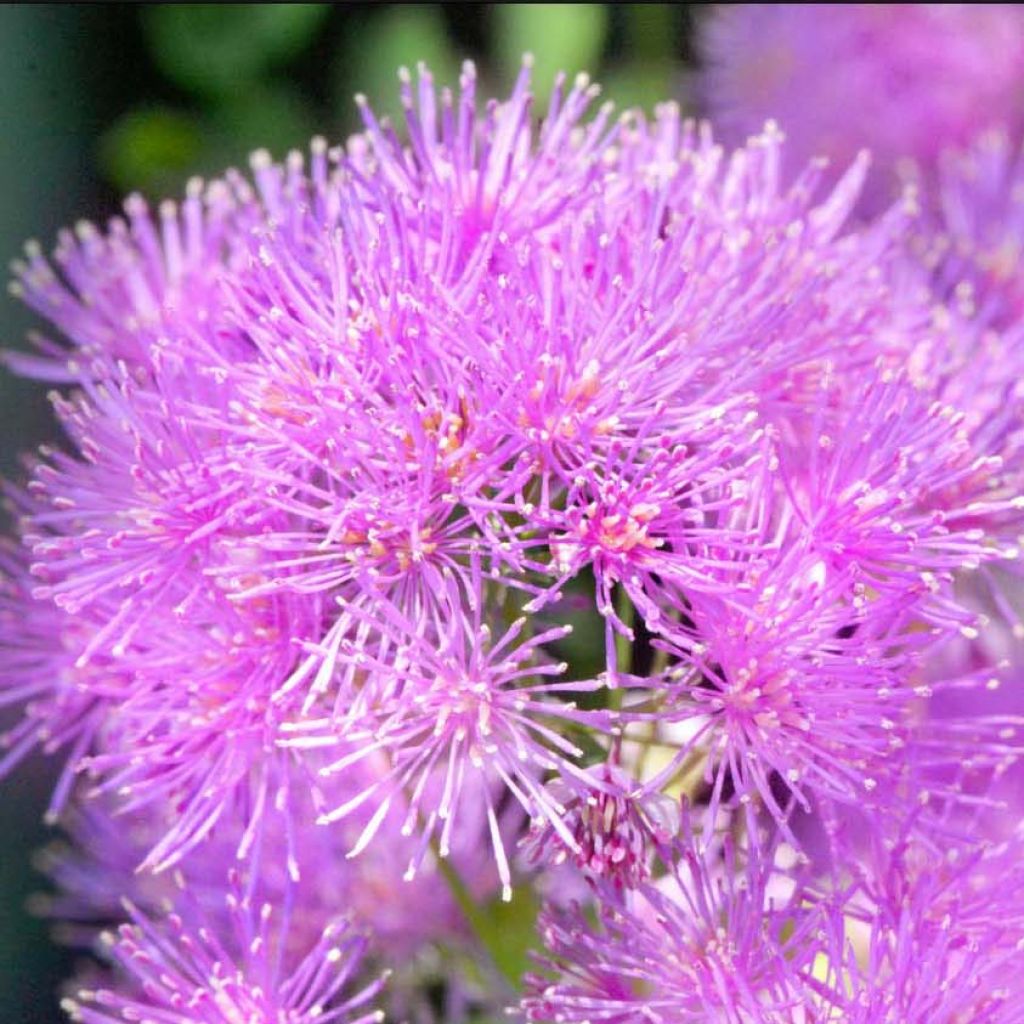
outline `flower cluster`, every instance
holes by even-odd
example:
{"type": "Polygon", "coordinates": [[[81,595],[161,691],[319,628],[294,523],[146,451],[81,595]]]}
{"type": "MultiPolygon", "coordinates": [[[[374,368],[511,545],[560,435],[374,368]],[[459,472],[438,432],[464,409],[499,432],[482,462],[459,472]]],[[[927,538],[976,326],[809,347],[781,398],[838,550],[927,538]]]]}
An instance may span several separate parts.
{"type": "Polygon", "coordinates": [[[424,1020],[439,1009],[428,980],[444,950],[446,1020],[509,997],[494,971],[457,973],[450,965],[485,948],[501,967],[500,907],[533,872],[545,875],[539,966],[526,975],[522,1011],[530,1021],[1016,1022],[1024,1005],[1024,918],[1013,903],[1020,837],[997,824],[1024,720],[992,691],[1014,671],[988,638],[1017,629],[1015,575],[1022,509],[1017,331],[1022,327],[1013,226],[996,206],[1015,173],[983,142],[978,175],[950,162],[942,206],[903,198],[873,220],[852,221],[868,165],[859,158],[828,188],[817,163],[790,177],[781,133],[772,125],[731,153],[671,105],[615,117],[586,78],[557,82],[545,117],[535,120],[527,61],[509,98],[478,110],[472,65],[454,91],[402,72],[403,130],[379,120],[360,98],[365,131],[337,150],[320,140],[278,165],[265,154],[152,214],[136,196],[104,232],[86,225],[63,237],[51,262],[30,246],[13,288],[62,333],[11,365],[51,382],[65,441],[42,451],[10,498],[21,542],[0,556],[1,701],[25,704],[0,772],[38,745],[66,759],[51,809],[73,840],[45,861],[58,889],[45,908],[88,942],[97,923],[129,918],[99,943],[110,971],[67,998],[71,1019],[365,1024],[386,1004],[424,1020]]]}
{"type": "Polygon", "coordinates": [[[968,145],[980,128],[1005,127],[1016,132],[1024,128],[1024,104],[1015,85],[1024,69],[1024,24],[1018,5],[862,4],[840,5],[721,5],[702,27],[701,40],[705,69],[703,92],[717,122],[730,141],[740,141],[769,117],[780,120],[791,139],[790,157],[796,162],[826,155],[843,165],[868,146],[878,162],[878,172],[861,203],[876,214],[896,193],[898,176],[934,175],[946,147],[968,145]]]}

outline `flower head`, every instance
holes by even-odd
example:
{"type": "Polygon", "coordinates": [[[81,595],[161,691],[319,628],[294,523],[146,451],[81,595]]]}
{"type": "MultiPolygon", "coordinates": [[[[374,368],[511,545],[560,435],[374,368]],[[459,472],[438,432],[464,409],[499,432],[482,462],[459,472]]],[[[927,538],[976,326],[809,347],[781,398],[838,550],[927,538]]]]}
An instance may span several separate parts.
{"type": "Polygon", "coordinates": [[[88,1024],[101,1024],[154,1018],[174,1024],[366,1024],[384,1019],[382,1014],[369,1006],[383,984],[381,980],[360,983],[356,974],[367,940],[341,921],[327,925],[313,945],[297,952],[287,949],[286,925],[276,926],[275,915],[280,912],[267,903],[255,906],[237,890],[227,896],[229,928],[221,929],[207,924],[203,914],[182,897],[179,908],[156,921],[127,903],[128,923],[103,937],[103,944],[122,975],[115,988],[83,989],[63,1003],[72,1020],[88,1024]]]}
{"type": "Polygon", "coordinates": [[[879,168],[865,202],[866,210],[876,211],[894,191],[896,168],[906,158],[934,172],[941,147],[968,142],[981,127],[1004,124],[1017,131],[1024,113],[1016,85],[1024,58],[1024,29],[1017,9],[998,5],[850,5],[834,9],[816,5],[776,4],[721,7],[704,23],[703,48],[708,65],[703,90],[718,124],[734,142],[757,129],[768,116],[778,120],[786,132],[794,168],[814,156],[828,156],[843,166],[862,148],[871,149],[879,168]]]}
{"type": "MultiPolygon", "coordinates": [[[[351,997],[344,982],[364,941],[331,925],[341,909],[376,928],[378,951],[467,936],[453,905],[514,890],[508,849],[530,826],[535,857],[581,868],[599,913],[549,911],[542,929],[552,981],[532,981],[525,1009],[533,1020],[776,1023],[840,1019],[849,921],[879,935],[868,988],[915,978],[908,949],[960,994],[960,976],[1015,962],[1008,931],[989,930],[979,899],[995,857],[962,895],[958,932],[946,939],[926,911],[956,889],[893,883],[841,829],[858,807],[889,837],[908,821],[926,853],[948,839],[950,819],[977,799],[975,775],[1001,774],[1018,752],[1017,719],[972,709],[947,718],[927,713],[934,694],[978,691],[985,674],[934,670],[945,643],[977,640],[985,619],[964,574],[1015,560],[1021,506],[1010,384],[989,364],[994,394],[961,379],[975,339],[996,326],[961,309],[907,241],[915,210],[911,198],[870,222],[850,224],[868,167],[858,155],[827,192],[820,162],[790,178],[782,135],[772,124],[731,154],[671,105],[612,119],[586,79],[557,84],[545,120],[533,122],[527,61],[509,99],[476,110],[474,69],[465,66],[457,93],[435,88],[428,71],[401,75],[406,139],[360,99],[365,131],[340,149],[315,139],[307,155],[253,155],[251,181],[234,171],[152,219],[137,199],[106,229],[63,240],[52,266],[32,249],[16,287],[68,337],[15,366],[71,388],[53,397],[68,443],[43,452],[14,501],[24,557],[2,558],[11,585],[0,597],[5,702],[30,701],[2,770],[38,742],[70,750],[55,806],[80,767],[96,817],[70,818],[89,850],[57,864],[71,914],[129,887],[139,908],[112,950],[123,979],[71,1001],[77,1019],[256,1024],[368,1021],[375,984],[351,997]],[[781,869],[802,835],[797,808],[824,832],[834,871],[781,869]],[[702,830],[675,815],[681,793],[701,809],[702,830]],[[169,916],[160,905],[180,878],[191,889],[169,916]],[[570,616],[587,628],[570,665],[570,616]],[[226,863],[237,864],[227,905],[222,898],[226,863]]],[[[838,21],[899,17],[936,27],[955,15],[853,10],[838,21]]],[[[973,63],[970,39],[947,58],[973,63]]],[[[991,349],[1012,350],[1012,324],[991,349]]]]}
{"type": "Polygon", "coordinates": [[[542,919],[540,930],[547,951],[540,962],[555,978],[531,974],[523,1006],[528,1020],[576,1022],[649,1020],[654,1022],[755,1021],[759,1024],[788,1024],[799,1001],[801,970],[807,968],[814,915],[788,905],[786,891],[771,892],[773,850],[737,851],[730,841],[701,853],[691,837],[679,840],[663,852],[668,874],[658,882],[644,882],[629,894],[608,886],[598,890],[598,925],[590,924],[581,908],[567,912],[549,911],[542,919]]]}
{"type": "Polygon", "coordinates": [[[53,822],[59,817],[70,794],[82,757],[93,749],[110,707],[92,682],[110,668],[109,662],[84,666],[78,663],[83,649],[88,645],[94,625],[86,616],[73,620],[51,603],[32,596],[34,584],[23,552],[6,545],[0,548],[0,707],[24,706],[21,720],[0,737],[0,778],[12,771],[32,750],[39,748],[48,753],[65,752],[65,763],[47,809],[47,820],[53,822]]]}
{"type": "Polygon", "coordinates": [[[1020,912],[1012,895],[1020,867],[1020,840],[997,846],[935,848],[906,833],[883,848],[877,843],[862,871],[860,883],[826,912],[827,925],[819,931],[823,943],[817,967],[809,983],[811,999],[821,1019],[896,1024],[979,1022],[983,1024],[1011,1024],[1024,1009],[1024,988],[1021,984],[1020,912]]]}
{"type": "Polygon", "coordinates": [[[1024,309],[1018,274],[1024,243],[1021,154],[1016,151],[1009,131],[1005,128],[982,133],[968,145],[946,151],[940,164],[937,196],[920,235],[914,239],[914,248],[927,268],[933,272],[935,291],[985,326],[1002,330],[1018,321],[1024,309]]]}
{"type": "MultiPolygon", "coordinates": [[[[40,908],[75,945],[91,945],[97,928],[120,918],[125,897],[149,917],[162,915],[164,906],[185,888],[191,905],[220,927],[226,922],[224,898],[225,872],[244,852],[246,892],[257,886],[261,900],[282,908],[290,903],[302,906],[289,925],[291,944],[315,943],[325,922],[344,914],[366,931],[370,955],[383,962],[398,953],[413,959],[434,940],[456,947],[470,942],[463,916],[431,857],[424,859],[414,880],[401,881],[410,859],[421,854],[419,836],[402,835],[400,819],[384,821],[374,856],[349,859],[345,856],[372,817],[372,808],[365,806],[329,829],[317,824],[317,814],[362,792],[387,771],[379,762],[371,759],[313,785],[302,766],[283,764],[258,829],[252,828],[252,814],[240,799],[224,809],[213,829],[176,862],[175,870],[154,871],[143,862],[175,827],[178,814],[158,800],[129,810],[111,794],[94,795],[73,803],[61,822],[66,838],[45,849],[39,864],[54,884],[56,894],[36,900],[40,908]]],[[[452,838],[451,863],[474,899],[487,900],[497,891],[498,879],[488,847],[488,825],[484,811],[468,805],[452,838]]],[[[502,825],[516,825],[503,813],[502,825]]]]}
{"type": "Polygon", "coordinates": [[[679,828],[679,805],[664,793],[635,795],[635,782],[613,763],[607,762],[588,769],[592,779],[590,788],[571,787],[557,778],[550,785],[564,809],[564,819],[575,842],[569,846],[561,832],[549,822],[538,822],[524,841],[531,861],[542,866],[572,863],[591,878],[605,880],[622,887],[633,888],[649,877],[654,850],[674,837],[679,828]]]}
{"type": "MultiPolygon", "coordinates": [[[[960,484],[961,490],[1010,500],[1020,497],[1024,459],[1019,425],[1022,399],[1021,371],[1024,300],[1020,290],[1021,255],[1024,250],[1024,221],[1021,216],[1024,170],[1006,132],[983,132],[969,147],[945,153],[935,199],[909,241],[905,286],[925,289],[933,298],[933,328],[924,347],[909,354],[911,372],[916,381],[962,414],[962,427],[979,459],[974,476],[960,484]]],[[[1001,524],[1003,534],[1015,538],[1012,515],[1001,524]]]]}
{"type": "Polygon", "coordinates": [[[295,664],[299,653],[292,635],[316,632],[318,605],[280,596],[238,606],[216,596],[189,601],[186,614],[163,606],[149,618],[153,630],[138,638],[126,660],[133,669],[129,677],[103,676],[100,691],[112,704],[100,743],[81,764],[94,779],[94,791],[115,793],[126,811],[149,804],[175,808],[177,813],[143,863],[157,869],[170,866],[208,834],[231,807],[246,807],[250,826],[241,838],[238,853],[245,857],[268,815],[292,812],[288,804],[292,768],[276,741],[288,708],[273,698],[295,664]]]}
{"type": "MultiPolygon", "coordinates": [[[[105,233],[85,220],[60,234],[52,263],[45,258],[38,243],[28,243],[24,260],[14,263],[14,293],[53,324],[71,344],[71,352],[50,339],[36,337],[41,356],[5,355],[13,369],[63,384],[87,378],[120,360],[142,374],[179,338],[194,330],[209,329],[222,277],[244,261],[246,226],[260,216],[249,188],[236,189],[221,180],[207,185],[193,178],[181,204],[166,200],[155,218],[142,197],[134,194],[125,203],[124,216],[113,220],[105,233]]],[[[239,344],[242,338],[221,332],[220,342],[239,344]]]]}
{"type": "MultiPolygon", "coordinates": [[[[324,823],[341,820],[372,799],[374,812],[349,855],[354,856],[367,846],[392,809],[402,809],[404,833],[422,832],[424,840],[408,867],[408,876],[413,878],[427,850],[427,841],[436,835],[439,856],[447,856],[467,801],[484,802],[493,849],[506,900],[511,897],[512,881],[503,838],[495,787],[506,788],[530,816],[549,822],[573,846],[575,842],[560,819],[564,808],[541,782],[542,773],[555,770],[571,783],[583,773],[576,763],[583,752],[562,729],[576,724],[606,730],[615,719],[612,712],[579,708],[573,696],[601,689],[600,680],[566,681],[556,679],[568,667],[547,657],[544,646],[564,637],[571,627],[561,626],[530,636],[528,619],[520,616],[497,638],[483,619],[488,609],[479,588],[472,606],[466,610],[457,580],[447,579],[447,619],[424,625],[406,619],[393,607],[375,627],[383,632],[387,659],[372,657],[358,647],[343,642],[337,654],[338,662],[358,669],[359,688],[351,693],[349,719],[298,722],[288,743],[296,748],[339,747],[343,755],[320,770],[328,778],[376,755],[384,755],[388,768],[371,785],[321,816],[324,823]]],[[[477,588],[482,584],[478,566],[474,574],[477,588]]]]}

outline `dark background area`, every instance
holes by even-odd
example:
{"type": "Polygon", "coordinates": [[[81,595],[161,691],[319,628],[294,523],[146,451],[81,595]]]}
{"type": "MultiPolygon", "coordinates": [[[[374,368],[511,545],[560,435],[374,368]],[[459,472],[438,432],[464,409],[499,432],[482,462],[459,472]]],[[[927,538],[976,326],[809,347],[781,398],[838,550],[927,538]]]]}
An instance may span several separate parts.
{"type": "MultiPolygon", "coordinates": [[[[687,100],[695,13],[686,5],[400,5],[376,4],[228,6],[44,5],[0,6],[0,251],[6,261],[17,257],[25,240],[35,238],[50,250],[57,229],[83,218],[101,223],[117,211],[122,194],[138,189],[152,199],[178,195],[190,174],[215,174],[229,165],[244,165],[250,150],[266,146],[278,157],[318,133],[339,140],[357,128],[351,96],[365,91],[378,110],[395,111],[397,66],[427,60],[439,81],[452,82],[466,56],[478,61],[482,95],[501,94],[514,80],[523,50],[536,57],[536,89],[541,108],[555,70],[589,70],[618,104],[650,106],[659,99],[687,100]]],[[[57,991],[82,956],[52,942],[51,926],[27,913],[25,903],[46,881],[31,869],[32,852],[54,837],[40,823],[56,766],[39,758],[24,764],[0,785],[0,1016],[1,1024],[47,1024],[61,1020],[57,991]]],[[[0,371],[0,470],[6,478],[18,478],[18,456],[54,434],[43,387],[0,371]]],[[[0,347],[21,347],[34,318],[7,295],[0,303],[0,347]]],[[[15,719],[9,711],[0,713],[0,730],[15,719]]]]}

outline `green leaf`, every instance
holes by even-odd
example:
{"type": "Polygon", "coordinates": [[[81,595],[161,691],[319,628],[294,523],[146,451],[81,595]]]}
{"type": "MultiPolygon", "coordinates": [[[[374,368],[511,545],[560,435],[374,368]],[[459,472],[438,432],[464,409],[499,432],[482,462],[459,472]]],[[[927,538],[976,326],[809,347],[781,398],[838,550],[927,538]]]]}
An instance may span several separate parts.
{"type": "Polygon", "coordinates": [[[521,987],[523,976],[532,964],[528,952],[537,945],[536,925],[539,909],[539,900],[532,886],[523,885],[515,888],[511,902],[496,900],[482,910],[476,923],[480,938],[492,957],[497,967],[517,990],[521,987]]]}
{"type": "Polygon", "coordinates": [[[608,29],[608,6],[600,4],[505,4],[494,7],[496,50],[503,74],[510,78],[517,74],[524,52],[531,52],[534,58],[534,92],[540,102],[547,101],[557,71],[565,71],[571,77],[582,70],[597,75],[608,29]]]}
{"type": "Polygon", "coordinates": [[[319,126],[299,92],[286,84],[256,85],[217,107],[209,116],[201,117],[166,108],[138,109],[121,118],[100,140],[99,161],[110,181],[121,190],[142,190],[151,196],[179,194],[188,175],[219,176],[228,166],[245,167],[249,156],[255,149],[266,148],[279,160],[292,148],[304,149],[319,126]]]}
{"type": "Polygon", "coordinates": [[[99,144],[99,162],[108,178],[122,191],[143,190],[152,194],[180,191],[183,177],[194,170],[203,148],[203,134],[199,123],[188,114],[164,108],[137,109],[122,117],[101,138],[99,144]]]}
{"type": "Polygon", "coordinates": [[[386,116],[400,122],[401,109],[397,72],[400,67],[408,67],[415,75],[415,67],[422,62],[428,66],[437,84],[455,84],[458,78],[459,61],[450,44],[447,31],[440,11],[434,6],[391,6],[373,11],[364,28],[349,35],[350,45],[337,65],[336,76],[339,108],[346,116],[354,116],[353,94],[365,93],[377,117],[386,116]]]}
{"type": "Polygon", "coordinates": [[[683,96],[681,77],[678,65],[661,61],[652,61],[648,63],[633,63],[613,69],[603,77],[604,91],[601,98],[613,100],[618,110],[639,107],[649,114],[656,104],[672,99],[681,100],[683,96]]]}
{"type": "Polygon", "coordinates": [[[238,93],[270,68],[295,56],[306,46],[331,9],[327,4],[210,4],[157,4],[143,10],[143,25],[156,61],[162,72],[183,88],[208,96],[227,96],[238,93]]]}
{"type": "Polygon", "coordinates": [[[300,91],[282,82],[268,85],[257,85],[225,102],[213,114],[211,122],[215,135],[215,143],[210,146],[211,154],[218,156],[210,170],[218,172],[228,165],[244,164],[252,150],[266,148],[278,160],[292,148],[306,149],[310,139],[318,130],[317,121],[300,91]]]}
{"type": "Polygon", "coordinates": [[[624,5],[627,44],[624,51],[633,54],[634,60],[641,58],[644,65],[652,60],[664,63],[678,60],[679,55],[675,51],[675,20],[679,10],[668,4],[645,4],[632,3],[624,5]]]}

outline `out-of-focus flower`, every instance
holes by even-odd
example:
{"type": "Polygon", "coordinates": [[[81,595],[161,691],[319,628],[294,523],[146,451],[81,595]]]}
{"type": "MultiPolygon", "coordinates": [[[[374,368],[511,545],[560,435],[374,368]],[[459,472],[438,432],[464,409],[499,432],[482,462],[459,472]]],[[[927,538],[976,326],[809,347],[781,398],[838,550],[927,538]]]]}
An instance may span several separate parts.
{"type": "Polygon", "coordinates": [[[981,128],[1003,125],[1016,135],[1024,125],[1024,101],[1017,86],[1024,66],[1024,20],[1015,5],[855,4],[841,6],[774,4],[721,6],[704,22],[702,46],[706,68],[702,90],[715,122],[727,140],[738,143],[770,117],[778,121],[786,133],[791,172],[816,155],[832,158],[842,167],[863,147],[872,151],[876,163],[872,185],[862,199],[862,210],[873,213],[895,195],[900,164],[916,162],[925,172],[934,173],[943,148],[969,142],[981,128]]]}
{"type": "MultiPolygon", "coordinates": [[[[212,919],[222,915],[226,866],[238,862],[241,849],[264,900],[277,906],[301,896],[302,912],[290,925],[294,938],[312,940],[324,921],[344,913],[366,930],[372,955],[379,959],[399,952],[412,957],[433,939],[453,944],[468,940],[465,921],[433,858],[427,857],[414,880],[400,881],[410,859],[420,853],[418,837],[401,834],[399,820],[385,823],[374,857],[345,858],[373,813],[365,806],[344,822],[327,829],[315,823],[323,804],[336,804],[371,787],[386,769],[375,759],[328,780],[312,780],[296,767],[281,780],[289,794],[273,793],[281,807],[267,814],[255,836],[244,805],[228,807],[209,836],[193,847],[174,871],[154,871],[138,867],[173,828],[175,815],[156,802],[128,811],[109,794],[73,802],[62,824],[69,840],[50,845],[40,858],[40,866],[54,883],[56,893],[36,899],[39,907],[76,945],[91,942],[95,929],[118,917],[125,896],[148,915],[156,914],[184,883],[191,901],[212,919]]],[[[488,826],[485,814],[470,806],[452,840],[451,863],[472,897],[483,902],[494,896],[500,884],[487,846],[488,826]]],[[[504,814],[501,825],[511,829],[515,824],[504,814]]]]}
{"type": "MultiPolygon", "coordinates": [[[[931,339],[910,357],[910,371],[918,385],[961,413],[963,429],[979,459],[973,478],[958,484],[960,491],[970,487],[980,496],[1020,499],[1024,484],[1024,439],[1020,426],[1024,404],[1024,293],[1021,289],[1024,243],[1024,173],[1020,155],[1005,131],[984,132],[970,147],[945,152],[934,197],[926,206],[925,215],[908,240],[908,262],[902,273],[908,286],[929,291],[934,305],[931,339]]],[[[1009,516],[1004,533],[1013,540],[1018,535],[1009,516]]]]}
{"type": "Polygon", "coordinates": [[[367,939],[340,920],[326,925],[315,942],[299,950],[289,949],[287,912],[263,902],[258,907],[235,886],[226,898],[228,927],[216,927],[183,895],[176,910],[155,920],[127,903],[130,922],[114,933],[105,933],[102,943],[120,974],[110,987],[83,989],[63,1003],[72,1020],[88,1024],[102,1024],[138,1020],[161,1020],[173,1024],[234,1024],[269,1021],[303,1024],[365,1024],[383,1019],[383,1013],[371,1008],[384,980],[361,981],[357,974],[367,939]],[[280,925],[275,917],[284,914],[280,925]]]}
{"type": "Polygon", "coordinates": [[[784,894],[772,892],[774,848],[737,851],[731,841],[700,851],[691,838],[679,840],[662,853],[669,873],[657,882],[644,882],[631,891],[609,886],[599,888],[596,927],[582,909],[546,912],[539,929],[547,951],[539,958],[547,974],[530,975],[523,1007],[528,1020],[573,1022],[642,1020],[656,1022],[755,1021],[761,1024],[789,1023],[801,992],[801,976],[813,957],[810,944],[819,915],[787,904],[784,894]]]}
{"type": "Polygon", "coordinates": [[[972,840],[938,849],[912,832],[892,837],[869,832],[862,836],[870,848],[856,885],[839,901],[827,896],[826,923],[818,932],[822,945],[808,984],[808,1000],[820,1016],[811,1019],[851,1021],[857,1024],[949,1024],[1012,1024],[1024,1011],[1024,949],[1020,943],[1021,911],[1016,895],[1022,863],[1020,837],[996,845],[972,840]]]}
{"type": "Polygon", "coordinates": [[[929,204],[923,229],[914,236],[914,248],[921,261],[934,275],[933,286],[937,294],[985,327],[1002,330],[1018,322],[1024,313],[1024,294],[1020,280],[1021,259],[1024,254],[1024,165],[1016,141],[1006,129],[983,132],[969,145],[944,151],[934,200],[929,204]]]}

